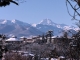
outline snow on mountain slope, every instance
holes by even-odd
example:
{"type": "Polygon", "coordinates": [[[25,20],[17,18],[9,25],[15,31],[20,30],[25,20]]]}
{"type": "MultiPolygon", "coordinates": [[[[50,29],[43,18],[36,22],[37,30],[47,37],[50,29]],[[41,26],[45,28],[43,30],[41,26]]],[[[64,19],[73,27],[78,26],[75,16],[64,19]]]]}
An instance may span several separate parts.
{"type": "Polygon", "coordinates": [[[42,21],[38,24],[47,25],[54,25],[55,27],[56,23],[52,22],[52,20],[47,18],[47,19],[40,20],[42,21]]]}
{"type": "Polygon", "coordinates": [[[1,19],[0,22],[0,34],[5,34],[9,35],[12,34],[18,36],[25,36],[38,35],[42,33],[42,32],[37,29],[34,27],[33,27],[29,24],[15,19],[13,20],[7,20],[1,19]]]}
{"type": "Polygon", "coordinates": [[[26,25],[30,25],[30,24],[20,21],[16,19],[11,20],[1,19],[0,20],[0,24],[12,25],[14,24],[15,25],[16,24],[24,26],[26,25]]]}
{"type": "Polygon", "coordinates": [[[33,25],[35,24],[32,24],[33,28],[35,25],[36,28],[43,32],[45,32],[49,30],[53,30],[54,31],[54,35],[59,35],[61,31],[62,32],[64,30],[74,30],[75,31],[79,29],[74,27],[75,26],[71,26],[64,24],[59,24],[55,23],[50,19],[44,19],[42,20],[41,21],[41,22],[37,24],[33,25]]]}
{"type": "Polygon", "coordinates": [[[14,19],[12,20],[0,19],[0,33],[7,34],[8,35],[12,34],[18,36],[28,36],[39,35],[48,31],[49,30],[53,30],[54,34],[54,35],[58,35],[62,33],[64,29],[65,30],[70,30],[75,31],[79,29],[80,28],[76,28],[73,26],[69,26],[65,24],[59,24],[55,23],[50,19],[43,19],[40,23],[36,24],[31,24],[27,23],[14,19]]]}
{"type": "Polygon", "coordinates": [[[36,27],[37,24],[32,24],[33,27],[36,27]]]}
{"type": "MultiPolygon", "coordinates": [[[[35,25],[41,24],[41,25],[51,25],[51,26],[54,26],[58,28],[60,28],[65,30],[69,30],[72,29],[75,30],[76,28],[74,26],[70,26],[65,24],[58,24],[53,22],[51,19],[43,19],[43,20],[41,20],[41,22],[35,25]]],[[[77,28],[78,29],[78,28],[77,28]]]]}

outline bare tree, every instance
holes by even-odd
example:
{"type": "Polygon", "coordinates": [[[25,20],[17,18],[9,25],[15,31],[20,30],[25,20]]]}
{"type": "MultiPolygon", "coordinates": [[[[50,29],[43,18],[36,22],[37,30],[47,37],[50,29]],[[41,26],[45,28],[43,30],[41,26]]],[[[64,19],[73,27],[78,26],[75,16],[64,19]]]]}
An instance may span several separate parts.
{"type": "Polygon", "coordinates": [[[80,10],[79,12],[80,6],[80,0],[66,0],[66,4],[67,10],[69,14],[72,18],[72,20],[80,20],[78,18],[80,15],[80,10]],[[68,10],[68,6],[69,8],[68,3],[74,12],[73,11],[73,15],[71,15],[69,9],[68,10]]]}
{"type": "Polygon", "coordinates": [[[0,0],[0,7],[3,7],[4,5],[4,7],[8,5],[10,5],[10,3],[15,3],[13,4],[19,5],[19,3],[26,2],[25,0],[0,0]]]}

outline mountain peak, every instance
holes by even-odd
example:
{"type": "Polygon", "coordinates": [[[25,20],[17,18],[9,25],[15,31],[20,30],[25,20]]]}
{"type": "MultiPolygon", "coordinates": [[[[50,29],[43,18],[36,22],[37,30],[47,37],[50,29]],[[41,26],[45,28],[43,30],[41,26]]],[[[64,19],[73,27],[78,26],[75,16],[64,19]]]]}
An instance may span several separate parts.
{"type": "Polygon", "coordinates": [[[12,23],[24,23],[22,21],[15,19],[11,20],[12,23]]]}
{"type": "Polygon", "coordinates": [[[50,20],[52,19],[45,18],[47,19],[43,19],[39,24],[48,25],[52,25],[54,23],[50,20]]]}
{"type": "Polygon", "coordinates": [[[10,22],[15,23],[17,21],[14,19],[10,22]]]}
{"type": "Polygon", "coordinates": [[[0,23],[4,24],[8,22],[7,21],[6,18],[5,20],[0,23]]]}
{"type": "Polygon", "coordinates": [[[4,19],[0,19],[0,24],[6,24],[11,21],[4,19]]]}

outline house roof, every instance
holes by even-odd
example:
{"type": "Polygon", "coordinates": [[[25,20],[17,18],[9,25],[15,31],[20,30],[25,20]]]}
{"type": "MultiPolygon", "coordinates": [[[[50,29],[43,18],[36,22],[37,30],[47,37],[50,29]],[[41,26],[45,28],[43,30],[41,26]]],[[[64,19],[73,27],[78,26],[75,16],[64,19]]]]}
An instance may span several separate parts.
{"type": "Polygon", "coordinates": [[[7,41],[22,41],[14,37],[12,37],[6,40],[7,41]]]}
{"type": "Polygon", "coordinates": [[[28,37],[23,36],[19,38],[22,38],[20,39],[26,38],[28,37]]]}

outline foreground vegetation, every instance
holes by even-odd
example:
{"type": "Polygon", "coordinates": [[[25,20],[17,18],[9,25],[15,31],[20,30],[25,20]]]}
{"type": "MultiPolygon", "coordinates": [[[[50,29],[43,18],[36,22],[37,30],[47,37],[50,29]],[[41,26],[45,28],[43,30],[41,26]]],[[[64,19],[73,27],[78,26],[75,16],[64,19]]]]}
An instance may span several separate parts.
{"type": "MultiPolygon", "coordinates": [[[[65,57],[66,60],[68,59],[72,59],[79,60],[80,58],[80,40],[79,42],[80,38],[80,31],[79,31],[71,36],[72,37],[68,37],[68,36],[67,32],[64,32],[64,35],[60,37],[57,37],[53,38],[53,43],[52,40],[52,35],[53,37],[52,31],[48,31],[47,33],[48,35],[47,36],[45,35],[40,36],[42,37],[42,40],[37,39],[35,42],[31,43],[25,42],[26,43],[16,44],[17,43],[13,44],[7,44],[5,47],[7,48],[3,48],[4,46],[5,45],[0,45],[3,47],[0,47],[2,50],[0,50],[1,54],[0,52],[0,58],[5,58],[5,60],[18,60],[16,59],[21,60],[41,60],[43,58],[49,58],[47,59],[51,60],[51,58],[59,58],[61,56],[65,57]],[[28,52],[26,56],[24,53],[25,52],[28,52]],[[22,51],[24,52],[20,52],[21,51],[22,51]],[[51,38],[48,38],[49,37],[51,38]]],[[[0,37],[2,38],[2,41],[7,38],[6,37],[5,35],[1,35],[0,37]]]]}

